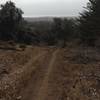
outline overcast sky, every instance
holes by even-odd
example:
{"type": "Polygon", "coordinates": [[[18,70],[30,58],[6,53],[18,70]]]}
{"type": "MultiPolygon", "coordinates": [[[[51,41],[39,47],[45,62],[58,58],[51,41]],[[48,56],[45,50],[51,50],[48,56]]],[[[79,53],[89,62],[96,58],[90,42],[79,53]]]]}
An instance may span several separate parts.
{"type": "MultiPolygon", "coordinates": [[[[34,17],[47,16],[77,16],[80,14],[78,13],[82,11],[84,6],[86,6],[86,4],[88,0],[10,0],[13,1],[16,3],[17,7],[21,8],[24,12],[24,16],[34,17]]],[[[5,2],[9,0],[0,0],[0,3],[4,3],[5,2]]]]}

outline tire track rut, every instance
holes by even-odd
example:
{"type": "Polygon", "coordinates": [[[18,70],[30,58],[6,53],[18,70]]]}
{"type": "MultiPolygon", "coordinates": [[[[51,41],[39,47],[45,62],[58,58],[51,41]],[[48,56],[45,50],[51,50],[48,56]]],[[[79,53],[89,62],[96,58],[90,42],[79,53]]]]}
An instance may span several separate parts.
{"type": "Polygon", "coordinates": [[[23,90],[21,94],[22,95],[22,99],[20,100],[44,100],[44,98],[45,98],[48,85],[48,81],[49,77],[50,74],[53,69],[53,64],[55,63],[56,57],[57,54],[59,50],[58,49],[54,51],[53,49],[51,53],[50,51],[43,56],[41,56],[41,60],[39,57],[39,60],[34,63],[33,66],[36,66],[36,68],[31,78],[31,79],[28,84],[23,90]]]}
{"type": "Polygon", "coordinates": [[[59,50],[57,49],[52,55],[51,61],[49,63],[48,68],[42,83],[36,98],[31,99],[34,100],[32,99],[37,100],[45,100],[47,91],[48,91],[48,85],[49,77],[53,69],[53,66],[55,62],[57,55],[57,54],[59,50]]]}

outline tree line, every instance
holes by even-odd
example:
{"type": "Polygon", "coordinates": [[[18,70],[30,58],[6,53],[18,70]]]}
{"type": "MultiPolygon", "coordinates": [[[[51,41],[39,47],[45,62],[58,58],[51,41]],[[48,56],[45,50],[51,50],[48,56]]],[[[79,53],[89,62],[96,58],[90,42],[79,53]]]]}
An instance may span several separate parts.
{"type": "Polygon", "coordinates": [[[24,20],[23,16],[23,12],[21,9],[17,8],[13,2],[9,1],[8,1],[3,5],[0,6],[0,39],[4,41],[7,41],[12,40],[15,42],[17,42],[29,44],[39,44],[43,43],[49,45],[55,45],[59,43],[59,42],[62,43],[62,47],[64,47],[66,46],[66,42],[71,41],[72,41],[75,39],[79,39],[81,43],[90,46],[95,46],[100,37],[100,5],[100,0],[89,0],[89,3],[88,1],[87,6],[81,14],[80,12],[80,16],[77,18],[54,18],[52,22],[46,22],[30,23],[24,20]]]}

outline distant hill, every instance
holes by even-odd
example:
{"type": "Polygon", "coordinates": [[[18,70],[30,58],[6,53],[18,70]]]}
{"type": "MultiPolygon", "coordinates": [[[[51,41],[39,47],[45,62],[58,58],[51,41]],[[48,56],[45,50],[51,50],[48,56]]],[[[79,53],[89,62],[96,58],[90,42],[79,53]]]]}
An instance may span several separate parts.
{"type": "MultiPolygon", "coordinates": [[[[29,22],[37,22],[42,21],[46,21],[50,22],[54,20],[52,19],[56,17],[24,17],[25,20],[29,22]]],[[[75,17],[58,17],[61,18],[69,18],[67,19],[72,18],[77,18],[75,17]]]]}
{"type": "Polygon", "coordinates": [[[52,17],[24,17],[25,20],[29,22],[35,22],[42,21],[46,21],[50,22],[54,20],[53,19],[52,17]]]}

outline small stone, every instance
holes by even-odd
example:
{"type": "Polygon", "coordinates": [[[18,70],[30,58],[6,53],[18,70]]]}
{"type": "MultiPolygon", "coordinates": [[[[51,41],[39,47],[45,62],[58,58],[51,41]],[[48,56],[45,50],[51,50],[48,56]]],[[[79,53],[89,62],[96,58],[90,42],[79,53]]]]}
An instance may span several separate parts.
{"type": "Polygon", "coordinates": [[[19,96],[15,99],[17,100],[21,100],[22,96],[19,96]]]}

